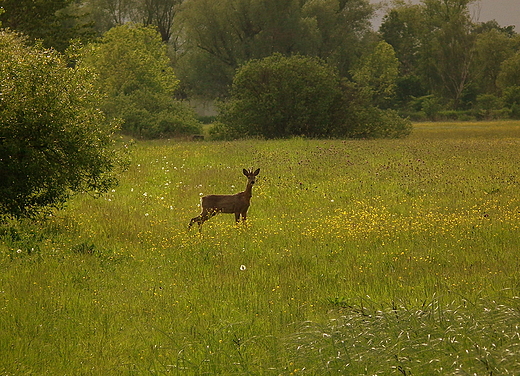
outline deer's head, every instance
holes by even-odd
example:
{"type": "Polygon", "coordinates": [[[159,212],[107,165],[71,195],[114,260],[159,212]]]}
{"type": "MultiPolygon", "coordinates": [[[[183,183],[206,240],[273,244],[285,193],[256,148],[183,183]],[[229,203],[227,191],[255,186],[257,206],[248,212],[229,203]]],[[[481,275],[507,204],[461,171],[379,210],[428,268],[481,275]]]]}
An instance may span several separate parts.
{"type": "Polygon", "coordinates": [[[260,170],[261,169],[257,169],[257,170],[253,172],[252,169],[250,170],[243,169],[243,174],[247,177],[248,181],[248,185],[252,185],[255,183],[256,177],[259,174],[260,170]]]}

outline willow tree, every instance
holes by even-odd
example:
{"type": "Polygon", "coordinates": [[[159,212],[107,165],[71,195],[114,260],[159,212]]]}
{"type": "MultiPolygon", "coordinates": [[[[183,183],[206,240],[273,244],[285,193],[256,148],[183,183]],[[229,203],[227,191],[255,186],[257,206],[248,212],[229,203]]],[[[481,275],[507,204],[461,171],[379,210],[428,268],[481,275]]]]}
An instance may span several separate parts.
{"type": "Polygon", "coordinates": [[[204,0],[191,0],[186,2],[181,15],[187,42],[187,53],[178,61],[184,78],[197,91],[225,94],[231,82],[236,69],[252,59],[261,59],[277,53],[287,56],[295,54],[318,57],[337,67],[342,75],[347,75],[353,63],[362,53],[363,38],[370,32],[370,19],[373,13],[373,8],[367,0],[224,0],[220,1],[204,0]]]}

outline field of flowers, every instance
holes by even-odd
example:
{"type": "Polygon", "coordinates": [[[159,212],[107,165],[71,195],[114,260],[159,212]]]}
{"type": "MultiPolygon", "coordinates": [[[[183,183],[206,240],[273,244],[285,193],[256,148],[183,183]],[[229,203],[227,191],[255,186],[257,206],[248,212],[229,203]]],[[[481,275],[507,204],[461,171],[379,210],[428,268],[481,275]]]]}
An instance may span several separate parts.
{"type": "Polygon", "coordinates": [[[520,177],[520,122],[417,124],[411,136],[400,140],[292,140],[219,142],[138,141],[131,145],[131,163],[115,189],[98,199],[83,194],[74,198],[65,209],[42,221],[1,224],[0,234],[0,375],[214,375],[307,375],[520,374],[520,177]],[[247,224],[235,225],[233,215],[220,214],[205,223],[201,232],[186,229],[190,219],[200,213],[200,196],[216,193],[235,193],[246,188],[242,168],[262,168],[254,190],[247,224]]]}

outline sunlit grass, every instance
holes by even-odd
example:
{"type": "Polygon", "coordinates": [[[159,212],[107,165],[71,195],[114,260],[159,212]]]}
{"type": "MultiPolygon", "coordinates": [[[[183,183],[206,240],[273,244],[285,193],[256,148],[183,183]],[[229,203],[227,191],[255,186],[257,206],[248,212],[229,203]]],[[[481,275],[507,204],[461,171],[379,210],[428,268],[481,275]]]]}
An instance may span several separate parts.
{"type": "Polygon", "coordinates": [[[517,374],[520,370],[520,329],[518,324],[520,199],[517,173],[520,160],[520,123],[516,122],[418,124],[409,138],[400,140],[305,140],[214,142],[138,141],[133,147],[131,165],[116,188],[98,200],[86,195],[76,196],[64,210],[43,221],[4,224],[0,233],[0,373],[8,375],[31,374],[328,374],[517,374]],[[190,219],[200,213],[200,196],[215,193],[236,193],[246,187],[241,168],[261,168],[248,215],[248,224],[235,225],[233,216],[221,214],[204,223],[202,233],[186,231],[190,219]]]}

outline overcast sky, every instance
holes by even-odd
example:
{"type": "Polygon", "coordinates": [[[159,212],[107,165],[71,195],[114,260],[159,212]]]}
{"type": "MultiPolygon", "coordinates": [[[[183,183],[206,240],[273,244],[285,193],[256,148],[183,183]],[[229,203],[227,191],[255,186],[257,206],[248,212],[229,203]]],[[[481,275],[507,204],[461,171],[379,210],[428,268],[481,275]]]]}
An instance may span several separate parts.
{"type": "MultiPolygon", "coordinates": [[[[515,25],[515,31],[520,34],[520,0],[478,0],[470,7],[474,21],[485,22],[494,19],[502,26],[515,25]]],[[[380,13],[378,19],[374,20],[374,25],[376,29],[379,27],[381,18],[384,13],[380,13]]],[[[421,2],[421,0],[410,0],[410,2],[416,4],[421,2]]],[[[371,3],[381,3],[381,0],[370,0],[371,3]]]]}

